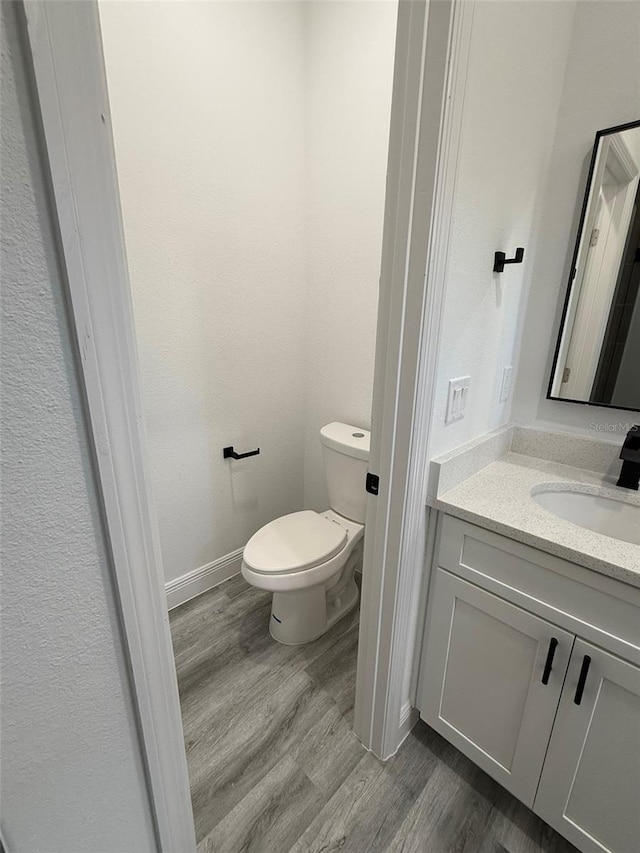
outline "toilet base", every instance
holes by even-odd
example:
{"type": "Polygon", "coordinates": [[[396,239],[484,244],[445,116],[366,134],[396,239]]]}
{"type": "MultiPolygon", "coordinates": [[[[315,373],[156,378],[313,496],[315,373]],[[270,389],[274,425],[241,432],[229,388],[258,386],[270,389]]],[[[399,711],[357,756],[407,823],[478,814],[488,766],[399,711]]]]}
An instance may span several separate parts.
{"type": "Polygon", "coordinates": [[[318,638],[328,631],[334,624],[357,605],[359,598],[359,591],[351,573],[351,579],[344,585],[338,584],[339,593],[323,585],[290,592],[275,592],[273,596],[270,623],[270,633],[273,639],[285,645],[296,645],[308,643],[318,638]]]}

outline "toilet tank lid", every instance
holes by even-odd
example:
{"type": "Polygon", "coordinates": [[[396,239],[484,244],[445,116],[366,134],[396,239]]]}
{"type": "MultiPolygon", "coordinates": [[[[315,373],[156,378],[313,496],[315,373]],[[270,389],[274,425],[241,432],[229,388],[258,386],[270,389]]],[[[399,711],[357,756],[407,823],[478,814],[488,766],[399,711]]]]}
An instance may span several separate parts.
{"type": "Polygon", "coordinates": [[[332,449],[351,457],[363,460],[369,460],[370,442],[370,431],[340,422],[333,422],[324,426],[320,431],[320,436],[322,444],[332,449]]]}

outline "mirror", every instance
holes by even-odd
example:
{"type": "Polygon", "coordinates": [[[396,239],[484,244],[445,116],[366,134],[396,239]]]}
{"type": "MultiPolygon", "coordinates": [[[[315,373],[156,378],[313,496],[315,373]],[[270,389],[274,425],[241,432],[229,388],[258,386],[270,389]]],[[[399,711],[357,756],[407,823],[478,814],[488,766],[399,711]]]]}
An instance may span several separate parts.
{"type": "Polygon", "coordinates": [[[599,131],[596,135],[569,282],[547,398],[640,411],[640,121],[633,123],[599,131]]]}

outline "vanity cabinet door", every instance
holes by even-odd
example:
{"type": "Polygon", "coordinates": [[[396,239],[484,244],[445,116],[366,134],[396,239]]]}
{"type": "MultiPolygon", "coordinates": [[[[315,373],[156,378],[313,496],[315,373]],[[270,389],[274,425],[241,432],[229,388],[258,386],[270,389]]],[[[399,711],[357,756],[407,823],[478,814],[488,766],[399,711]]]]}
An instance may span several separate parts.
{"type": "Polygon", "coordinates": [[[534,808],[539,815],[584,852],[637,853],[640,849],[640,669],[578,638],[575,644],[534,808]]]}
{"type": "Polygon", "coordinates": [[[418,695],[418,707],[424,720],[528,806],[533,803],[574,639],[573,635],[441,569],[437,569],[431,593],[428,622],[422,656],[418,695]]]}

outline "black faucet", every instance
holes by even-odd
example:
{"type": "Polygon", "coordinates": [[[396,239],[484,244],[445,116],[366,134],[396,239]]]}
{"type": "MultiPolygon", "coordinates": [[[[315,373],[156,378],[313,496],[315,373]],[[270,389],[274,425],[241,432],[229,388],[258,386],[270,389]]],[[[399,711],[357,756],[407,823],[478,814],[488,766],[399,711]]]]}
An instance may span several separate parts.
{"type": "Polygon", "coordinates": [[[640,474],[640,425],[635,425],[629,430],[620,453],[620,457],[623,461],[622,467],[617,485],[628,489],[639,490],[640,474]]]}

